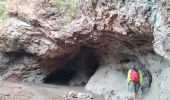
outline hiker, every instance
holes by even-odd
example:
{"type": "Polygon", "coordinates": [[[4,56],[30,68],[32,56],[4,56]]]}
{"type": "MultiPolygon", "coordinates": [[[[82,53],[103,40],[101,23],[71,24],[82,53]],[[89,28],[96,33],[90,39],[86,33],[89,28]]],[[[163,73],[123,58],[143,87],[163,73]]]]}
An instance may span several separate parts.
{"type": "Polygon", "coordinates": [[[133,93],[133,100],[137,100],[137,94],[139,89],[142,84],[142,74],[141,73],[136,66],[133,66],[128,72],[127,81],[128,85],[128,89],[133,93]]]}

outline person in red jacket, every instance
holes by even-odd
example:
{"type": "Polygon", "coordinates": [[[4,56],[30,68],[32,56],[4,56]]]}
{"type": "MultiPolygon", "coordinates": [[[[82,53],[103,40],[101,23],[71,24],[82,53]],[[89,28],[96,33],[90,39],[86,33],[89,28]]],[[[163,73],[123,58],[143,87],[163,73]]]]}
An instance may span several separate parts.
{"type": "Polygon", "coordinates": [[[133,66],[130,70],[129,68],[127,79],[128,86],[129,90],[133,93],[133,100],[137,100],[137,96],[138,92],[139,89],[142,84],[142,73],[138,70],[136,66],[133,66]]]}

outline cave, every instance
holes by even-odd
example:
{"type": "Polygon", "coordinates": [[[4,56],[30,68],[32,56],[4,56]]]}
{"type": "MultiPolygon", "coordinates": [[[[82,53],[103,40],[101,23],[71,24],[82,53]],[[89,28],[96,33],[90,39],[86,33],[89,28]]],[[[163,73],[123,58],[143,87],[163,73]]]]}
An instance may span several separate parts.
{"type": "Polygon", "coordinates": [[[63,65],[52,72],[48,74],[44,80],[44,83],[47,84],[55,84],[77,86],[84,86],[88,82],[91,77],[96,71],[99,66],[98,58],[96,54],[95,53],[95,49],[86,46],[82,46],[80,49],[80,51],[71,59],[65,62],[63,65]]]}

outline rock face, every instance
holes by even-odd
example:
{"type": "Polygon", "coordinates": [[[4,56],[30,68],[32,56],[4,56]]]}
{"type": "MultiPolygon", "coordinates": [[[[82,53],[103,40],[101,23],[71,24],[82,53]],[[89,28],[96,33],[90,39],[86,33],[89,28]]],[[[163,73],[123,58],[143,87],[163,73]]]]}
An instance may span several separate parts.
{"type": "Polygon", "coordinates": [[[147,57],[145,57],[150,65],[151,65],[150,69],[153,79],[153,81],[149,92],[145,94],[147,95],[143,98],[141,99],[146,100],[150,100],[151,98],[157,100],[164,100],[169,99],[168,94],[169,96],[169,91],[170,91],[168,87],[167,87],[169,83],[169,72],[168,74],[169,68],[169,60],[166,59],[157,55],[149,54],[147,55],[145,56],[147,57]]]}
{"type": "Polygon", "coordinates": [[[4,79],[5,80],[15,82],[22,81],[33,83],[31,82],[36,82],[36,83],[43,79],[45,77],[42,77],[46,74],[42,72],[41,71],[40,67],[39,62],[41,62],[32,55],[23,53],[17,53],[15,52],[11,53],[1,54],[1,75],[3,75],[4,79]]]}
{"type": "MultiPolygon", "coordinates": [[[[102,66],[97,70],[96,74],[92,76],[92,77],[86,86],[86,90],[91,91],[95,93],[108,96],[113,100],[129,100],[129,99],[132,94],[131,95],[129,91],[128,93],[128,87],[126,83],[126,74],[119,70],[117,69],[122,69],[127,65],[132,65],[129,63],[136,63],[136,61],[128,63],[120,64],[118,64],[114,63],[106,66],[102,66]]],[[[145,58],[150,66],[149,70],[151,75],[152,75],[152,78],[148,78],[148,76],[143,73],[143,82],[141,90],[139,92],[139,99],[142,100],[152,100],[150,99],[158,100],[165,100],[169,98],[168,96],[169,94],[169,89],[167,88],[169,79],[168,72],[165,71],[169,71],[169,60],[165,59],[164,58],[154,54],[147,54],[147,55],[140,57],[139,56],[139,60],[143,61],[145,58]]]]}
{"type": "MultiPolygon", "coordinates": [[[[111,92],[113,100],[122,99],[127,99],[129,95],[125,88],[127,88],[126,83],[126,77],[128,69],[135,64],[142,70],[144,81],[142,88],[141,98],[146,97],[152,98],[156,89],[163,91],[156,94],[159,96],[154,98],[157,100],[166,98],[167,90],[165,85],[168,80],[167,74],[159,72],[158,69],[165,72],[169,70],[168,65],[169,61],[164,59],[165,58],[170,59],[169,48],[169,6],[170,2],[167,0],[87,0],[75,0],[77,4],[77,12],[72,16],[61,11],[61,6],[56,4],[56,0],[6,0],[6,9],[9,16],[0,26],[1,31],[0,34],[0,48],[1,54],[0,56],[1,74],[5,80],[17,82],[43,83],[50,73],[56,73],[56,70],[63,69],[72,70],[75,74],[68,83],[75,85],[76,84],[80,85],[88,82],[86,86],[87,90],[89,90],[99,94],[107,95],[111,92]],[[163,60],[162,64],[153,65],[158,62],[154,59],[163,60]],[[162,65],[168,66],[165,68],[159,69],[162,65]],[[161,83],[155,79],[161,77],[161,83]],[[94,72],[96,68],[99,68],[95,75],[94,72]],[[162,84],[162,87],[157,87],[158,84],[162,84]],[[86,50],[82,52],[81,50],[86,48],[86,50]],[[118,84],[117,81],[118,79],[121,79],[118,84]],[[94,76],[88,81],[94,73],[94,76]],[[101,84],[109,84],[104,86],[101,84]],[[162,58],[157,55],[158,53],[162,58]]],[[[68,0],[64,2],[69,2],[68,0]]]]}
{"type": "Polygon", "coordinates": [[[169,38],[170,40],[169,35],[169,12],[170,14],[169,9],[169,1],[163,0],[165,1],[161,1],[161,5],[159,5],[159,7],[158,12],[156,17],[157,21],[156,21],[154,29],[154,33],[153,34],[155,38],[154,39],[154,44],[153,42],[154,49],[156,52],[162,56],[163,56],[168,59],[169,59],[169,40],[170,42],[169,38]]]}

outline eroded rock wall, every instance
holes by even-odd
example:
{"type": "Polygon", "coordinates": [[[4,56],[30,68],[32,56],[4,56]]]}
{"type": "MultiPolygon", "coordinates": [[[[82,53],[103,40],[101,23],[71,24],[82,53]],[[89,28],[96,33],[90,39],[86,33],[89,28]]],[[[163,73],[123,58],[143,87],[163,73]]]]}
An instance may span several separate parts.
{"type": "MultiPolygon", "coordinates": [[[[156,77],[153,71],[152,66],[149,62],[147,57],[142,57],[150,53],[153,53],[152,57],[157,56],[154,52],[155,52],[166,58],[169,58],[168,26],[169,0],[97,0],[93,0],[90,4],[84,0],[76,0],[78,12],[72,17],[66,14],[63,14],[59,9],[60,7],[56,5],[56,0],[7,0],[6,5],[9,17],[0,26],[1,31],[0,34],[0,48],[2,61],[0,62],[5,69],[2,74],[4,79],[8,79],[8,76],[12,75],[15,77],[22,77],[18,80],[33,83],[41,83],[45,77],[55,70],[60,68],[76,56],[80,51],[83,46],[93,49],[99,63],[100,67],[97,73],[91,79],[87,85],[87,87],[91,87],[101,85],[102,83],[97,83],[93,82],[94,79],[98,79],[98,75],[105,78],[105,73],[102,72],[111,68],[110,76],[106,76],[106,80],[111,79],[112,75],[114,85],[118,85],[115,81],[119,78],[123,79],[120,84],[126,89],[125,77],[130,66],[137,64],[145,74],[147,71],[151,72],[153,79],[156,77]],[[17,53],[12,61],[7,61],[12,56],[6,56],[5,53],[10,54],[17,53]],[[26,55],[17,57],[23,53],[31,55],[31,56],[26,55]],[[34,70],[34,63],[37,66],[34,70]],[[27,59],[29,63],[22,59],[27,59]]],[[[103,90],[98,86],[96,91],[94,88],[88,90],[90,90],[100,94],[106,94],[110,89],[109,87],[103,90]],[[105,90],[105,93],[100,92],[105,90]]],[[[119,97],[120,91],[124,93],[121,86],[118,86],[113,89],[119,97]]],[[[150,85],[147,78],[144,86],[150,85]]],[[[82,65],[78,65],[76,69],[81,69],[82,65]]],[[[82,75],[80,70],[79,70],[77,75],[82,75]]],[[[107,83],[112,87],[112,81],[107,83]]],[[[155,88],[151,87],[151,92],[155,88]]],[[[168,66],[165,62],[161,62],[164,64],[168,66]]],[[[84,66],[86,70],[89,67],[84,66]]],[[[147,73],[145,78],[149,77],[147,73]]],[[[13,78],[16,82],[18,79],[13,78]]],[[[158,64],[158,68],[162,65],[158,64]]],[[[127,96],[129,95],[124,95],[123,98],[127,96]]],[[[103,81],[102,77],[100,81],[103,81]]]]}
{"type": "Polygon", "coordinates": [[[154,8],[155,10],[155,6],[150,5],[150,2],[142,2],[136,1],[134,2],[130,1],[126,2],[120,1],[92,1],[92,5],[88,5],[86,1],[77,1],[78,3],[79,11],[77,16],[81,16],[74,19],[67,25],[63,28],[63,20],[66,20],[61,13],[56,5],[55,0],[36,0],[31,1],[25,0],[26,1],[20,0],[17,1],[13,0],[7,0],[7,9],[9,17],[1,26],[1,51],[10,53],[11,52],[21,52],[29,53],[34,55],[41,60],[40,64],[42,69],[44,69],[42,72],[47,74],[54,70],[63,64],[68,60],[72,58],[79,50],[80,46],[87,46],[96,49],[96,53],[98,57],[100,64],[107,64],[118,61],[123,57],[129,54],[134,55],[148,52],[153,51],[152,45],[153,35],[152,35],[155,17],[155,13],[151,13],[154,8]]]}
{"type": "MultiPolygon", "coordinates": [[[[122,68],[127,66],[125,65],[132,65],[129,63],[136,63],[136,61],[134,62],[127,63],[121,64],[113,63],[106,66],[102,66],[97,70],[95,75],[93,76],[92,77],[89,82],[86,86],[86,90],[91,91],[95,93],[103,95],[108,96],[114,100],[129,100],[132,94],[131,95],[129,91],[128,93],[128,86],[126,83],[126,79],[127,75],[121,70],[117,70],[120,69],[124,69],[122,68]]],[[[168,86],[169,82],[169,65],[170,67],[169,63],[170,61],[162,57],[155,54],[149,54],[139,57],[139,59],[140,61],[146,60],[150,66],[149,70],[152,76],[152,82],[149,87],[139,91],[139,99],[142,100],[148,100],[152,99],[157,100],[165,100],[169,98],[169,90],[168,86]]],[[[147,77],[142,77],[144,78],[143,82],[142,87],[146,85],[148,80],[149,79],[144,79],[147,77]]]]}
{"type": "Polygon", "coordinates": [[[169,35],[169,13],[170,13],[169,11],[170,7],[169,9],[169,4],[170,4],[168,0],[162,0],[164,1],[160,1],[160,3],[158,11],[156,18],[156,21],[153,34],[154,36],[154,43],[153,41],[154,50],[160,55],[168,59],[169,59],[169,46],[170,48],[169,43],[170,40],[169,35]]]}

